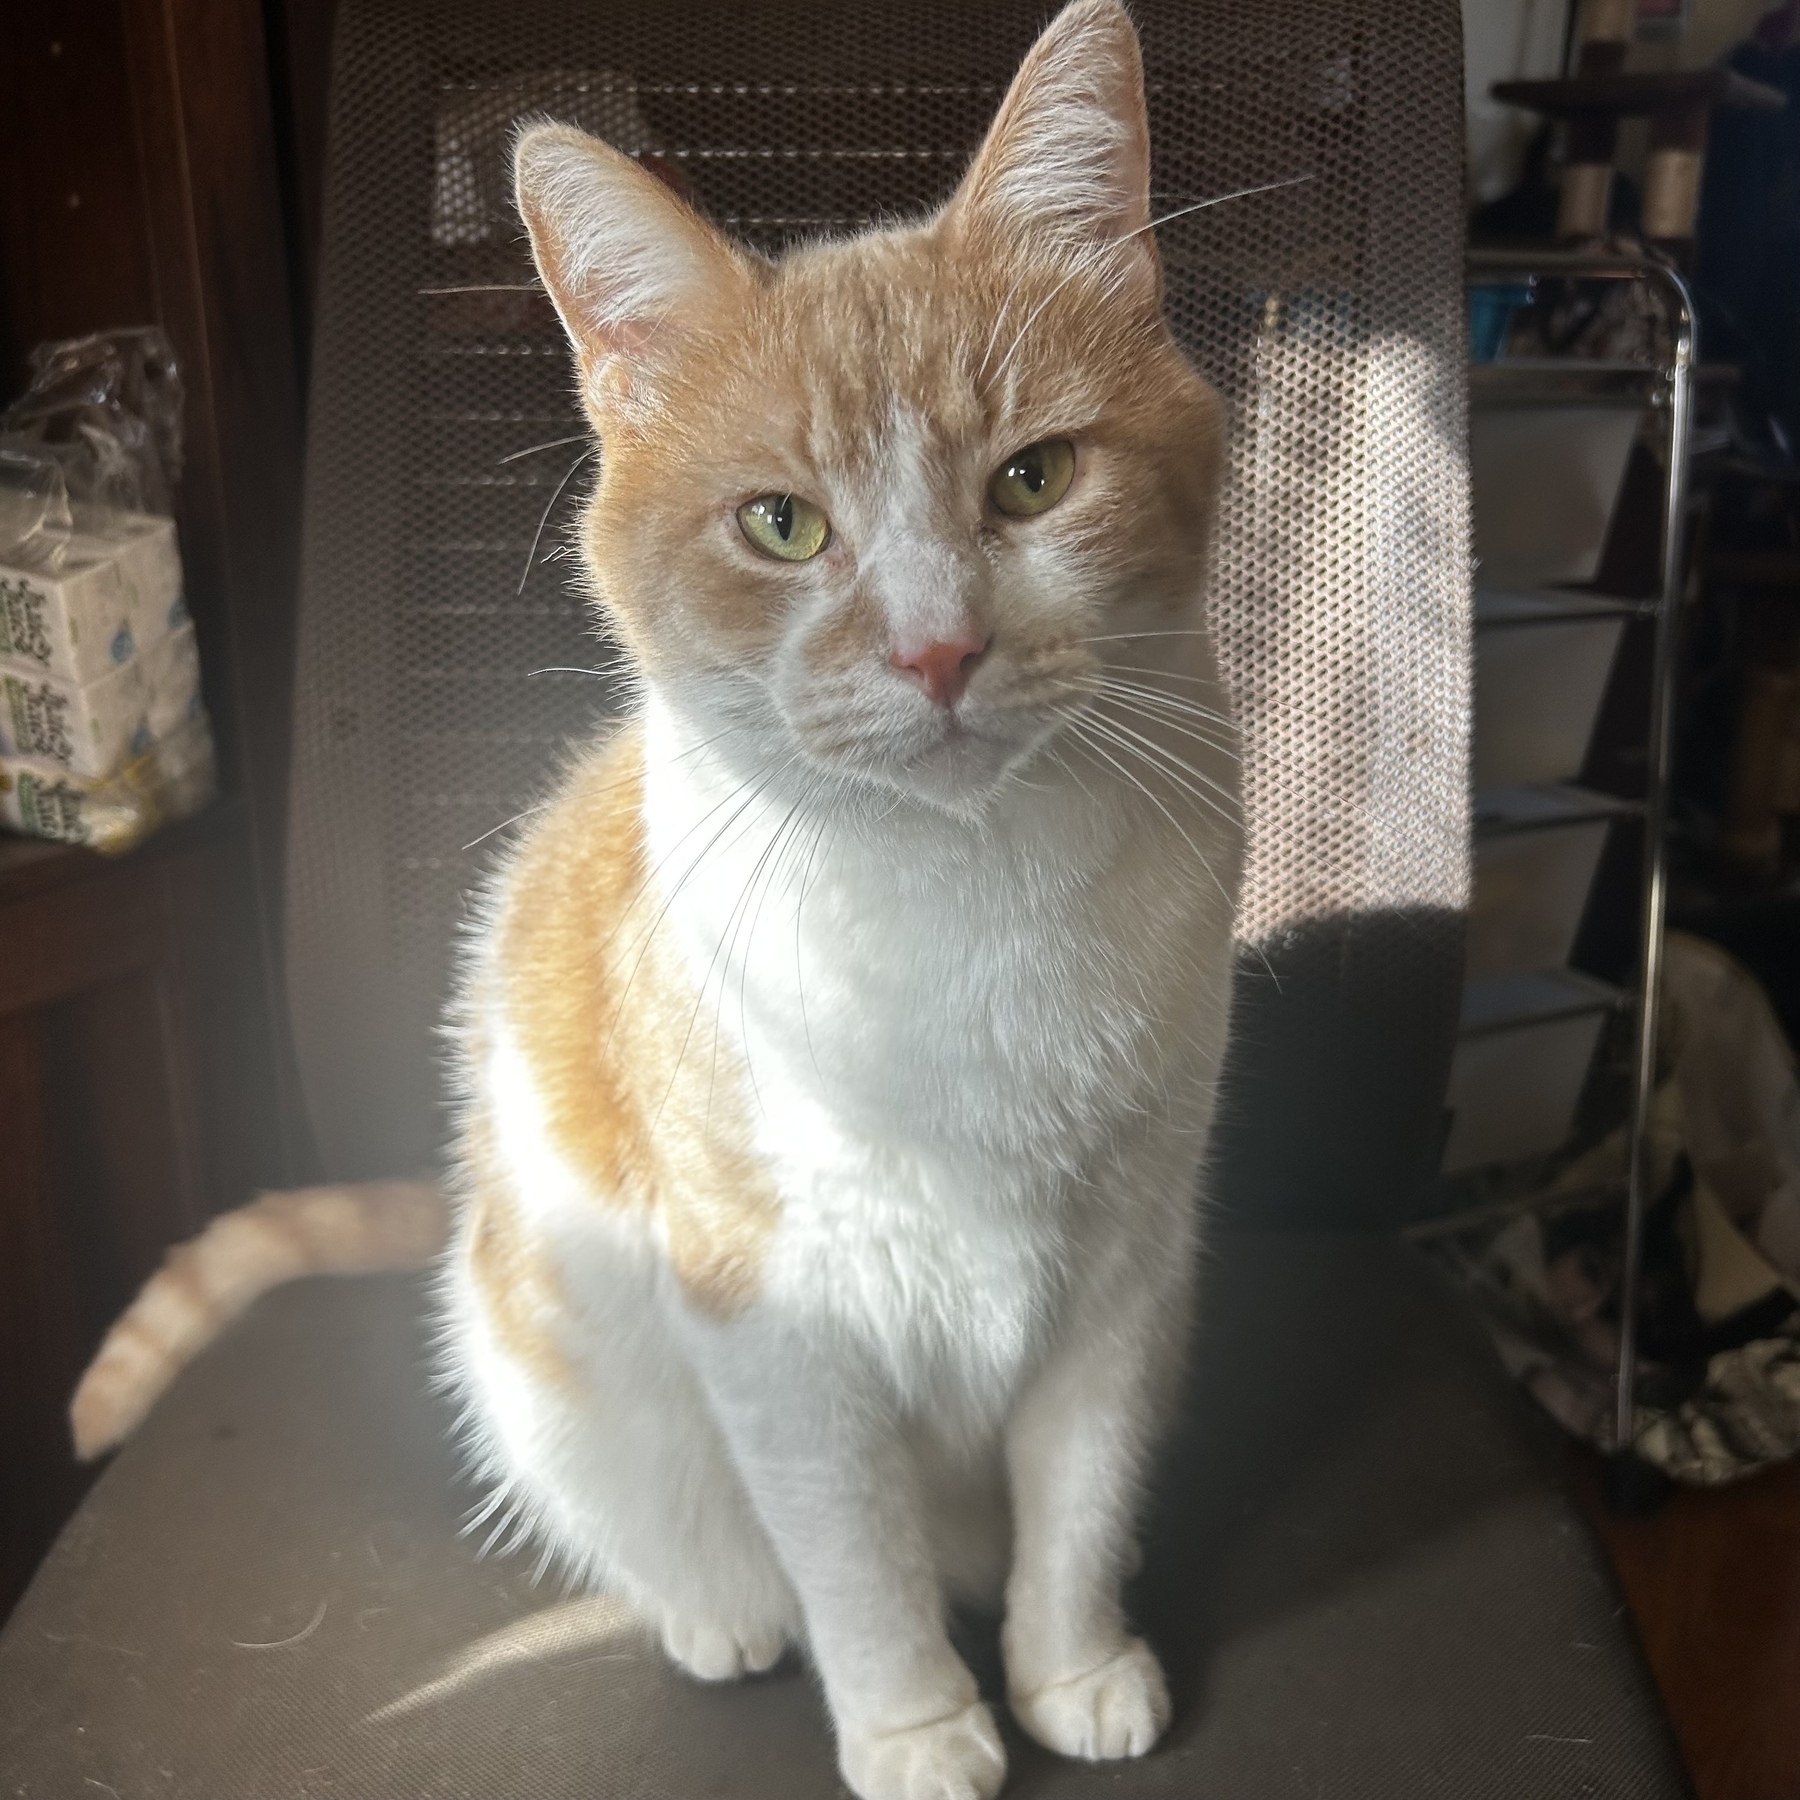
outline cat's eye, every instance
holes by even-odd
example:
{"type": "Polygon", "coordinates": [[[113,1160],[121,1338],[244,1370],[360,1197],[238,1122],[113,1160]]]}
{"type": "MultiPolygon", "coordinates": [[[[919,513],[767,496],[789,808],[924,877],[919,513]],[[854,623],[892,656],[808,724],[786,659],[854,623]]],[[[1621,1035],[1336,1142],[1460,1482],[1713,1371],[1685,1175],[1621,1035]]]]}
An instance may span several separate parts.
{"type": "Polygon", "coordinates": [[[744,535],[756,549],[776,559],[796,562],[810,559],[826,546],[830,533],[830,524],[820,509],[794,494],[765,494],[738,507],[737,518],[744,535]]]}
{"type": "Polygon", "coordinates": [[[1028,517],[1043,513],[1056,504],[1068,490],[1074,472],[1076,452],[1067,440],[1047,440],[1029,446],[1011,455],[994,474],[989,485],[989,498],[1000,513],[1015,517],[1028,517]]]}

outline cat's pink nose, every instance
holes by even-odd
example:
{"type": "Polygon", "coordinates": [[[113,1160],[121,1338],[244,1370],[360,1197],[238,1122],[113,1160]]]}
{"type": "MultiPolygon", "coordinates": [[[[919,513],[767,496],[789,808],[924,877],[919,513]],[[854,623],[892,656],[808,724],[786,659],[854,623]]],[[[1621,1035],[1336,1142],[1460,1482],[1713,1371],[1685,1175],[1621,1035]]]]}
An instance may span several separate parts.
{"type": "Polygon", "coordinates": [[[989,636],[970,627],[947,639],[928,641],[916,647],[897,642],[888,659],[893,669],[917,683],[938,706],[953,707],[966,689],[974,669],[988,647],[989,636]]]}

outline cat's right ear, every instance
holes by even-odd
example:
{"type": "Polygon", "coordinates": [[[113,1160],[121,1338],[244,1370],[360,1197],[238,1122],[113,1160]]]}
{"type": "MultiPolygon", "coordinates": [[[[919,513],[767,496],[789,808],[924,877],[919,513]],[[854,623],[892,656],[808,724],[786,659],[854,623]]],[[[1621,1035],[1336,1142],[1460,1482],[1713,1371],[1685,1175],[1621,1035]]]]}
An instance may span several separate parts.
{"type": "Polygon", "coordinates": [[[722,237],[656,177],[614,148],[568,125],[536,124],[520,132],[514,152],[515,191],[540,274],[578,356],[586,400],[597,413],[653,407],[658,369],[680,342],[684,327],[727,300],[747,278],[743,261],[722,237]]]}

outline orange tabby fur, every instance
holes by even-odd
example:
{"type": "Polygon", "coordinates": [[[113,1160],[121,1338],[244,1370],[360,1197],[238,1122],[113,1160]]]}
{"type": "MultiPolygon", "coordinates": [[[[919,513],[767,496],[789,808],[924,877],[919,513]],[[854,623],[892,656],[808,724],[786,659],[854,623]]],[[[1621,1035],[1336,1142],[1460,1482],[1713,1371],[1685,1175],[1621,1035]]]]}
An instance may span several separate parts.
{"type": "Polygon", "coordinates": [[[436,1253],[444,1241],[446,1222],[441,1194],[431,1182],[390,1181],[265,1193],[255,1203],[217,1218],[195,1239],[172,1248],[164,1263],[108,1333],[71,1401],[70,1416],[76,1454],[86,1460],[112,1447],[132,1431],[176,1372],[266,1289],[300,1275],[416,1268],[436,1253]]]}
{"type": "MultiPolygon", "coordinates": [[[[509,901],[494,925],[493,956],[505,972],[506,1020],[546,1110],[549,1136],[601,1205],[654,1214],[677,1277],[690,1299],[718,1317],[727,1317],[755,1293],[758,1258],[779,1210],[768,1179],[752,1153],[741,1066],[667,936],[655,930],[662,899],[650,878],[642,843],[642,751],[637,727],[627,727],[604,755],[589,763],[523,846],[508,878],[509,901]]],[[[479,1102],[465,1125],[464,1166],[472,1171],[477,1208],[498,1204],[478,1150],[490,1128],[479,1102]]],[[[502,1279],[486,1282],[477,1230],[475,1276],[501,1311],[513,1260],[490,1257],[502,1279]]]]}

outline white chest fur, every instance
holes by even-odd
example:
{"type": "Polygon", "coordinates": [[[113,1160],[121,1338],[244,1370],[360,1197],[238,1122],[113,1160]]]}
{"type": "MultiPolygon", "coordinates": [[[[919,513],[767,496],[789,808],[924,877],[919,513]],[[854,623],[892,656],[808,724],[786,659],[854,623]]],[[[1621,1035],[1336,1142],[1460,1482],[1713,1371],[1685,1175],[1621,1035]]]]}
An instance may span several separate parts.
{"type": "Polygon", "coordinates": [[[1053,766],[1011,789],[979,824],[910,810],[802,824],[789,796],[758,796],[691,742],[655,705],[646,721],[649,851],[705,1009],[744,1058],[756,1127],[783,1199],[765,1304],[833,1322],[873,1350],[902,1390],[943,1399],[948,1381],[978,1413],[996,1408],[1056,1313],[1076,1256],[1108,1234],[1153,1235],[1155,1215],[1199,1158],[1228,1007],[1231,924],[1224,897],[1237,856],[1235,840],[1201,812],[1177,822],[1131,795],[1064,778],[1053,766]]]}

